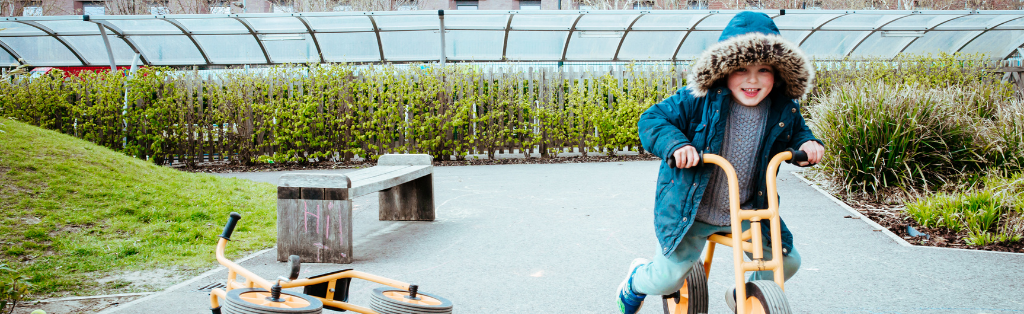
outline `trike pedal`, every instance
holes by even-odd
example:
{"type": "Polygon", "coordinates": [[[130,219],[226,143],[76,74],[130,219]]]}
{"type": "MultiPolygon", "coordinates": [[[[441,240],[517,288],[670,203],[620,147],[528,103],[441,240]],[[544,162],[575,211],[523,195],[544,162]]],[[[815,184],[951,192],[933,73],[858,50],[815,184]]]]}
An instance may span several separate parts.
{"type": "MultiPolygon", "coordinates": [[[[332,300],[343,302],[347,302],[349,295],[349,289],[351,278],[344,278],[335,280],[336,282],[334,290],[334,294],[332,300]]],[[[331,281],[321,283],[312,285],[304,286],[303,293],[308,295],[326,299],[329,285],[331,281]]],[[[306,279],[313,279],[352,270],[353,269],[343,269],[309,277],[306,279]]],[[[325,304],[323,308],[338,311],[345,311],[344,309],[336,308],[325,304]]]]}

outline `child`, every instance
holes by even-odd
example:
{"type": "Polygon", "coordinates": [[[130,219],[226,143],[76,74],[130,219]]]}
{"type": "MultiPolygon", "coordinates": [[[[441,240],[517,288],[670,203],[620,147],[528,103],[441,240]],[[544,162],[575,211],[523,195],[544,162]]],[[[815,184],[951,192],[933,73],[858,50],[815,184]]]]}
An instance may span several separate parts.
{"type": "MultiPolygon", "coordinates": [[[[619,312],[632,314],[639,310],[646,295],[667,295],[680,289],[685,279],[700,257],[707,237],[715,233],[731,233],[727,183],[724,172],[715,166],[697,167],[699,153],[720,154],[734,165],[739,180],[741,209],[767,208],[765,172],[770,157],[788,148],[798,148],[808,153],[808,160],[800,166],[812,165],[820,161],[825,149],[805,125],[796,100],[809,90],[814,73],[810,63],[798,46],[783,39],[773,21],[763,13],[741,12],[730,21],[716,44],[708,48],[696,61],[688,77],[687,86],[642,114],[639,121],[639,135],[645,149],[667,161],[671,155],[675,160],[674,168],[664,163],[659,170],[655,210],[655,226],[661,249],[652,262],[641,258],[634,260],[618,292],[619,312]]],[[[801,258],[793,246],[792,235],[782,222],[784,274],[787,281],[799,268],[801,258]]],[[[771,259],[769,228],[764,220],[765,258],[771,259]]],[[[773,279],[771,271],[754,272],[748,280],[769,280],[773,279]]],[[[726,294],[727,303],[735,311],[734,292],[726,294]]]]}

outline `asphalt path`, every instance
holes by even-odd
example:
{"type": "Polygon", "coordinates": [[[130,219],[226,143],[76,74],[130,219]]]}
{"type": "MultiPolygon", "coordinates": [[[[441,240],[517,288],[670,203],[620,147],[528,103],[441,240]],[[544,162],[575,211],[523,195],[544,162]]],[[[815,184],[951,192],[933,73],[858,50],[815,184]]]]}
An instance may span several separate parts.
{"type": "MultiPolygon", "coordinates": [[[[345,268],[350,268],[420,285],[420,290],[451,299],[456,313],[616,313],[615,291],[632,259],[659,254],[653,227],[653,208],[658,161],[567,164],[434,167],[436,222],[378,221],[378,198],[373,194],[353,199],[353,264],[303,264],[303,277],[345,268]]],[[[801,270],[786,285],[786,294],[795,313],[1024,313],[1024,255],[903,246],[859,219],[843,218],[851,214],[790,173],[801,169],[784,164],[779,181],[783,217],[795,235],[795,245],[803,259],[801,270]]],[[[130,313],[209,313],[209,296],[202,288],[227,280],[223,270],[105,312],[130,313]]],[[[731,254],[720,246],[715,255],[709,282],[710,313],[728,313],[723,296],[733,285],[731,254]]],[[[267,279],[287,275],[286,265],[275,261],[275,251],[271,250],[244,261],[242,265],[267,279]]],[[[370,291],[380,285],[359,280],[352,281],[350,302],[368,306],[370,291]]],[[[275,184],[283,172],[221,174],[275,184]]],[[[640,313],[662,313],[660,296],[650,296],[640,313]]],[[[352,170],[305,171],[303,172],[344,173],[352,170]]]]}

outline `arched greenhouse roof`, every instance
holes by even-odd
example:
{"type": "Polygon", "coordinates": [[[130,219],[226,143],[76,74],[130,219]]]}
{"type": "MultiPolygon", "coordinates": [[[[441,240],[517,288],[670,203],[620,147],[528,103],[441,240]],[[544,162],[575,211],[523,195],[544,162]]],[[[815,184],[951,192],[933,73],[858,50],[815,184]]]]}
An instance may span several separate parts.
{"type": "MultiPolygon", "coordinates": [[[[319,62],[393,62],[476,61],[582,62],[675,61],[692,60],[717,39],[735,11],[446,11],[439,16],[439,11],[355,12],[210,15],[136,15],[9,17],[0,20],[0,64],[13,64],[20,58],[34,66],[109,66],[111,57],[117,65],[130,65],[138,52],[142,64],[167,66],[267,64],[319,62]]],[[[826,60],[866,57],[893,58],[902,53],[929,53],[946,52],[985,53],[997,60],[1010,57],[1024,42],[1024,11],[885,11],[765,10],[775,21],[785,38],[800,45],[813,59],[826,60]]]]}

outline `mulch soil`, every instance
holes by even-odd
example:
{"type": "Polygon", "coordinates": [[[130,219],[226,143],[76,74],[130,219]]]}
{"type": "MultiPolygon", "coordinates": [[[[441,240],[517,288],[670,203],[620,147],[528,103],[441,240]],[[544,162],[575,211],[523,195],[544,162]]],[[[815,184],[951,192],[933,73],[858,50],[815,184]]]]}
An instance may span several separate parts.
{"type": "Polygon", "coordinates": [[[968,245],[963,239],[967,237],[967,232],[956,233],[944,228],[929,228],[923,227],[915,221],[900,207],[863,201],[857,201],[845,200],[846,203],[868,218],[874,221],[914,245],[953,248],[976,250],[1024,253],[1024,241],[1018,242],[1006,242],[994,243],[982,246],[976,246],[968,245]],[[912,227],[920,233],[928,235],[914,237],[909,234],[908,227],[912,227]]]}
{"type": "MultiPolygon", "coordinates": [[[[189,167],[184,164],[177,164],[170,166],[181,171],[200,173],[262,172],[271,171],[312,170],[359,168],[373,167],[377,163],[372,160],[357,161],[302,163],[275,163],[247,165],[223,162],[209,162],[199,163],[193,167],[189,167]]],[[[531,164],[591,163],[596,162],[617,162],[661,160],[651,153],[636,155],[600,156],[561,157],[537,158],[504,158],[492,159],[434,160],[433,166],[465,166],[488,165],[531,164]]]]}

